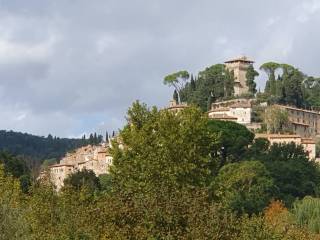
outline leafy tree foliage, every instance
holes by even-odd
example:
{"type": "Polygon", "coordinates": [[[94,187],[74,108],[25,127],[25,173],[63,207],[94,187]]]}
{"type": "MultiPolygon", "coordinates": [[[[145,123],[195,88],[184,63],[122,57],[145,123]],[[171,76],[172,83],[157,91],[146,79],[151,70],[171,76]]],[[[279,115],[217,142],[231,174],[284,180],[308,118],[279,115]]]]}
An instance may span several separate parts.
{"type": "Polygon", "coordinates": [[[291,130],[288,124],[289,123],[287,111],[280,108],[276,106],[271,106],[265,109],[264,119],[264,123],[265,123],[267,127],[267,131],[270,133],[287,133],[291,130]]]}
{"type": "Polygon", "coordinates": [[[19,181],[13,177],[7,175],[3,165],[0,163],[0,193],[1,191],[0,198],[0,239],[23,239],[27,230],[27,226],[26,228],[27,223],[24,217],[25,213],[23,209],[20,204],[20,198],[22,193],[19,186],[19,181]]]}
{"type": "Polygon", "coordinates": [[[4,168],[4,173],[8,175],[12,175],[14,177],[19,179],[20,181],[20,185],[23,192],[27,192],[29,187],[31,184],[30,175],[30,171],[24,159],[16,157],[8,153],[4,152],[0,152],[0,163],[4,168]]]}
{"type": "Polygon", "coordinates": [[[101,188],[101,187],[99,179],[92,170],[83,169],[83,170],[75,172],[75,173],[69,175],[64,181],[65,188],[66,187],[71,187],[77,190],[79,190],[84,187],[88,188],[91,192],[102,189],[101,188]]]}
{"type": "MultiPolygon", "coordinates": [[[[35,168],[40,166],[43,160],[52,158],[59,159],[65,155],[66,153],[82,146],[90,144],[90,140],[82,138],[83,139],[72,139],[53,137],[49,134],[48,137],[41,137],[25,133],[21,133],[17,132],[0,130],[0,151],[2,150],[10,152],[11,154],[23,156],[26,160],[29,168],[35,168]]],[[[96,141],[98,143],[98,136],[96,141]]]]}
{"type": "Polygon", "coordinates": [[[180,97],[180,93],[186,82],[189,78],[190,76],[188,72],[184,70],[166,76],[164,79],[163,83],[166,85],[173,86],[178,96],[178,101],[176,102],[180,103],[181,101],[180,97]]]}
{"type": "Polygon", "coordinates": [[[280,67],[280,64],[273,62],[268,62],[261,65],[260,69],[266,72],[269,78],[266,84],[265,91],[267,93],[271,95],[271,96],[276,94],[277,84],[275,75],[275,71],[280,67]]]}
{"type": "Polygon", "coordinates": [[[245,213],[252,214],[261,212],[268,204],[273,194],[275,188],[270,174],[262,163],[258,161],[245,161],[238,163],[234,163],[228,164],[221,168],[217,177],[215,180],[215,194],[225,206],[239,213],[245,213]]]}
{"type": "Polygon", "coordinates": [[[215,148],[213,153],[220,161],[220,168],[227,162],[231,162],[238,161],[243,158],[244,154],[248,151],[248,147],[252,142],[254,138],[254,134],[250,131],[244,126],[235,122],[214,120],[208,120],[208,130],[212,133],[218,136],[218,143],[215,148]]]}
{"type": "Polygon", "coordinates": [[[290,199],[303,197],[307,194],[314,195],[318,185],[318,171],[315,164],[307,160],[302,149],[295,146],[269,146],[268,141],[256,139],[252,143],[252,134],[245,131],[238,125],[231,123],[212,122],[202,115],[200,109],[190,108],[175,114],[166,110],[149,109],[143,104],[135,103],[128,111],[128,122],[113,145],[112,153],[114,162],[110,175],[100,176],[101,188],[89,187],[96,186],[98,179],[91,173],[75,174],[74,181],[70,178],[61,192],[57,193],[48,182],[35,183],[26,195],[19,189],[19,180],[10,174],[5,173],[4,166],[0,166],[0,239],[134,239],[217,239],[221,240],[238,239],[319,239],[319,235],[311,233],[306,229],[294,223],[286,211],[269,210],[250,216],[241,213],[256,213],[265,206],[276,187],[275,198],[280,199],[290,199]],[[221,149],[223,145],[228,146],[227,159],[236,162],[231,164],[227,161],[221,165],[221,149]],[[239,146],[239,157],[235,149],[230,151],[232,144],[239,146]],[[276,225],[270,221],[271,217],[279,219],[276,225]],[[235,139],[241,135],[245,140],[235,139]],[[245,144],[252,145],[248,149],[245,144]],[[231,211],[237,211],[237,215],[231,211]]]}
{"type": "Polygon", "coordinates": [[[101,187],[101,190],[107,192],[111,192],[112,190],[112,186],[113,184],[112,179],[110,175],[111,174],[102,174],[98,176],[101,187]]]}
{"type": "Polygon", "coordinates": [[[117,189],[121,190],[147,192],[157,191],[165,186],[177,187],[198,186],[205,186],[211,177],[211,167],[214,163],[215,159],[210,157],[211,150],[216,141],[216,136],[207,131],[207,120],[200,111],[194,108],[189,108],[176,114],[169,111],[159,111],[154,108],[150,110],[145,106],[136,101],[128,112],[128,118],[129,124],[120,133],[120,137],[126,147],[122,150],[116,143],[113,149],[113,166],[111,169],[111,175],[114,180],[117,189]]]}
{"type": "MultiPolygon", "coordinates": [[[[268,151],[266,151],[264,155],[262,150],[258,156],[252,156],[252,159],[257,159],[263,162],[273,179],[278,189],[276,198],[283,200],[287,206],[290,206],[296,198],[302,198],[308,195],[315,196],[320,182],[319,170],[316,163],[308,159],[301,145],[298,146],[293,143],[289,144],[275,144],[271,145],[268,151]]],[[[261,147],[265,150],[265,145],[261,147]]]]}
{"type": "Polygon", "coordinates": [[[186,101],[190,104],[194,104],[200,107],[203,111],[207,111],[208,105],[208,100],[210,96],[212,101],[219,99],[227,99],[233,97],[234,89],[233,87],[234,83],[234,79],[233,72],[228,71],[223,64],[217,64],[203,70],[199,72],[198,77],[193,82],[187,83],[181,91],[181,97],[182,101],[186,101]]]}
{"type": "Polygon", "coordinates": [[[320,91],[319,82],[319,78],[309,77],[298,69],[291,65],[271,62],[262,65],[260,68],[266,72],[268,76],[268,79],[266,83],[265,92],[262,96],[270,103],[275,103],[286,104],[298,107],[313,108],[318,108],[320,102],[319,89],[320,91]],[[276,72],[279,72],[278,78],[275,77],[276,72]]]}
{"type": "Polygon", "coordinates": [[[293,206],[292,212],[296,222],[302,227],[306,226],[309,230],[315,233],[320,233],[320,199],[318,198],[313,198],[309,196],[308,196],[303,199],[299,201],[296,201],[293,206]]]}

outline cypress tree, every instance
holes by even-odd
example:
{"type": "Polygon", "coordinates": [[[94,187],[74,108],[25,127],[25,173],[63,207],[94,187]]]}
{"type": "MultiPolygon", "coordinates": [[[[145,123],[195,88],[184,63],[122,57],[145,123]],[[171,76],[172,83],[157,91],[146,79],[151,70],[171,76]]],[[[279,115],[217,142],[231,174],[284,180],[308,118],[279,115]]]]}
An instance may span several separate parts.
{"type": "Polygon", "coordinates": [[[256,89],[256,85],[255,80],[254,82],[255,77],[259,75],[260,74],[256,71],[255,70],[252,65],[250,65],[247,70],[246,75],[246,83],[249,89],[249,92],[254,95],[257,91],[256,89]]]}
{"type": "Polygon", "coordinates": [[[196,85],[195,80],[193,76],[194,75],[191,75],[190,86],[191,90],[194,91],[196,90],[196,85]]]}
{"type": "Polygon", "coordinates": [[[173,95],[173,99],[178,105],[179,102],[179,98],[178,94],[176,90],[175,89],[173,95]]]}
{"type": "Polygon", "coordinates": [[[105,139],[106,143],[109,143],[109,138],[108,131],[106,131],[106,138],[105,139]]]}
{"type": "Polygon", "coordinates": [[[211,108],[211,106],[213,102],[213,94],[211,93],[208,98],[207,105],[207,110],[209,111],[211,108]]]}

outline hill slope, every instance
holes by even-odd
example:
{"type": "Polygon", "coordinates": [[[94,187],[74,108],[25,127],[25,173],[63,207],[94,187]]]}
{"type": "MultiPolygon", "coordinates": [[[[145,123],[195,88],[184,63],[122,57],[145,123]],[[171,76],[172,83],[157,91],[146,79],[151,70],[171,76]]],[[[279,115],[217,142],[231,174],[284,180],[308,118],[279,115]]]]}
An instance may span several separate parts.
{"type": "Polygon", "coordinates": [[[0,151],[7,151],[15,155],[21,155],[32,159],[37,161],[35,162],[41,163],[45,159],[51,159],[53,158],[58,159],[62,157],[67,152],[84,145],[88,144],[90,140],[80,139],[57,138],[50,135],[47,137],[42,137],[29,134],[25,133],[10,131],[0,130],[0,151]]]}

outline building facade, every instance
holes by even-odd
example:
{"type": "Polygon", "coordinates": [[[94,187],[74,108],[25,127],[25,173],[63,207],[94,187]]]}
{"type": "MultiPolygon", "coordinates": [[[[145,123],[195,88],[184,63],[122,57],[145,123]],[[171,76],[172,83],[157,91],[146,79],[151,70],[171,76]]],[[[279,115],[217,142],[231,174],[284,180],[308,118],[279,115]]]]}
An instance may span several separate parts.
{"type": "Polygon", "coordinates": [[[245,56],[244,56],[226,61],[225,64],[226,68],[230,71],[233,71],[234,75],[234,95],[237,96],[248,93],[248,87],[246,81],[247,81],[246,76],[247,71],[248,67],[254,63],[254,61],[250,60],[245,56]]]}
{"type": "Polygon", "coordinates": [[[187,103],[181,102],[183,103],[178,103],[174,100],[172,100],[169,102],[169,106],[166,109],[172,112],[178,113],[179,112],[184,109],[188,107],[187,103]]]}
{"type": "Polygon", "coordinates": [[[208,113],[208,117],[212,119],[227,121],[233,121],[242,124],[246,125],[251,123],[252,107],[252,103],[253,99],[232,99],[232,100],[216,102],[211,104],[211,109],[208,113]]]}
{"type": "Polygon", "coordinates": [[[283,105],[274,105],[276,106],[287,111],[288,115],[288,118],[292,129],[294,133],[299,135],[303,137],[311,137],[313,138],[319,136],[320,132],[320,113],[315,111],[307,110],[289,106],[283,105]]]}

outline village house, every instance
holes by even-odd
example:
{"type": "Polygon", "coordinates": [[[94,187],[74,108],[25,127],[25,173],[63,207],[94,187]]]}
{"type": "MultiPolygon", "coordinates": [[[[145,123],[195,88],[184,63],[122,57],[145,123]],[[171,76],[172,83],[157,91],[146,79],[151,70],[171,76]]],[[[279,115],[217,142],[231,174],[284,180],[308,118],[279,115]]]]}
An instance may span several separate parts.
{"type": "Polygon", "coordinates": [[[208,117],[212,119],[227,121],[233,121],[242,124],[246,125],[251,123],[252,105],[252,103],[253,99],[248,99],[238,98],[240,99],[235,99],[224,101],[223,101],[212,103],[210,112],[209,110],[208,113],[208,117]]]}
{"type": "Polygon", "coordinates": [[[276,106],[287,111],[289,121],[292,127],[292,129],[294,133],[304,137],[310,137],[314,138],[320,134],[320,113],[316,111],[308,110],[285,105],[274,105],[276,106]]]}

